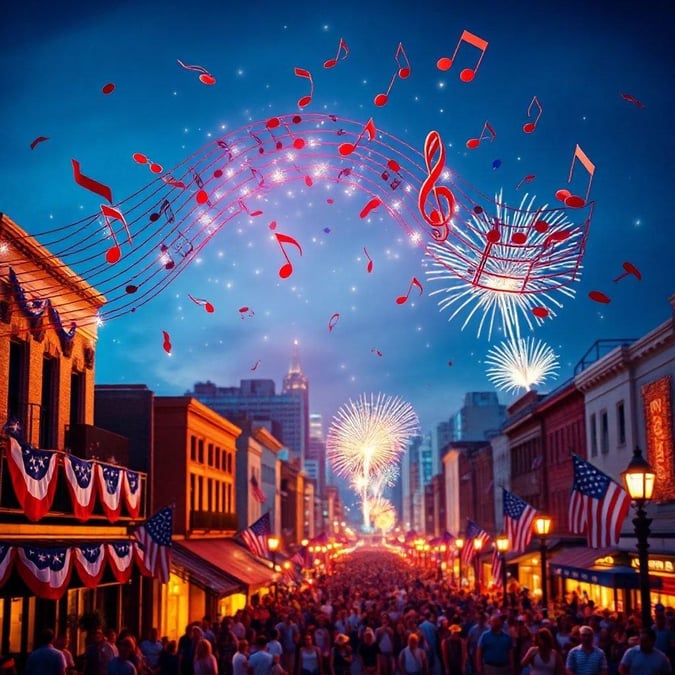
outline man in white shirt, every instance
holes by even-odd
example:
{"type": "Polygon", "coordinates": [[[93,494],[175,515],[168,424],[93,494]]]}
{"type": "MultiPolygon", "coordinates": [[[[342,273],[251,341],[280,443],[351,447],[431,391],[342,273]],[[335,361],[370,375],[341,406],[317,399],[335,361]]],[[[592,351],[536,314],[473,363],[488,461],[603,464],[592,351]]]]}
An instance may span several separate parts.
{"type": "Polygon", "coordinates": [[[233,675],[249,675],[248,649],[249,645],[247,640],[238,640],[237,651],[232,658],[233,670],[233,675]]]}

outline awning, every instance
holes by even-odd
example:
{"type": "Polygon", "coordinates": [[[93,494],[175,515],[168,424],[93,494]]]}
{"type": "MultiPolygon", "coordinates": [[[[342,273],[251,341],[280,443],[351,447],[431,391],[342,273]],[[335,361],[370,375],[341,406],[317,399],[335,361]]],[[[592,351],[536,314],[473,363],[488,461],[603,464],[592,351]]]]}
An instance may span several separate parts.
{"type": "Polygon", "coordinates": [[[608,587],[616,587],[628,589],[639,589],[639,576],[633,568],[621,565],[613,566],[603,566],[595,564],[596,560],[617,555],[619,550],[610,548],[592,549],[585,547],[562,550],[553,556],[550,562],[550,570],[553,575],[608,587]]]}
{"type": "Polygon", "coordinates": [[[192,552],[181,546],[180,542],[174,542],[172,549],[172,567],[176,568],[180,576],[185,576],[195,585],[207,591],[215,593],[220,597],[225,597],[241,591],[245,592],[241,582],[192,552]]]}
{"type": "Polygon", "coordinates": [[[183,548],[219,569],[227,575],[234,578],[251,593],[274,582],[276,576],[270,567],[261,562],[241,546],[230,539],[209,539],[191,539],[175,542],[174,546],[183,548]]]}

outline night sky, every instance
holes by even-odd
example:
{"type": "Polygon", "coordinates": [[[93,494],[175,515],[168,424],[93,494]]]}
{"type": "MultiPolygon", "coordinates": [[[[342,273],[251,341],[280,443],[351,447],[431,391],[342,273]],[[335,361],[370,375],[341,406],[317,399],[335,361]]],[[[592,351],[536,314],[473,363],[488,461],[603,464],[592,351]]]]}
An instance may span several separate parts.
{"type": "MultiPolygon", "coordinates": [[[[6,0],[0,24],[3,102],[0,108],[0,209],[42,242],[41,234],[60,227],[84,241],[102,239],[99,197],[75,184],[70,159],[78,159],[83,173],[111,187],[116,205],[159,178],[131,158],[139,151],[169,171],[206,144],[272,117],[299,114],[298,99],[309,93],[308,81],[293,74],[296,66],[312,72],[315,96],[301,114],[335,115],[362,127],[372,115],[378,128],[420,153],[429,130],[437,130],[446,146],[446,168],[481,193],[492,197],[501,190],[508,204],[517,205],[526,189],[540,203],[557,204],[554,194],[565,186],[576,143],[596,165],[591,194],[595,207],[576,296],[533,332],[560,355],[560,375],[539,389],[546,392],[568,378],[578,360],[596,339],[638,337],[666,319],[673,285],[673,228],[670,200],[675,182],[675,74],[673,55],[675,8],[672,2],[617,2],[605,9],[593,2],[348,2],[318,3],[127,1],[103,2],[6,0]],[[473,82],[461,82],[458,75],[478,54],[464,46],[454,67],[444,73],[435,66],[438,58],[451,55],[464,29],[490,43],[473,82]],[[394,53],[401,42],[410,61],[410,77],[395,80],[387,106],[375,107],[373,97],[386,89],[395,70],[394,53]],[[468,151],[465,140],[478,136],[487,119],[496,131],[495,141],[468,151]],[[533,95],[544,109],[534,134],[522,133],[533,95]],[[217,81],[210,87],[176,62],[203,66],[217,81]],[[644,278],[628,277],[614,283],[625,261],[634,264],[644,278]],[[322,64],[335,56],[342,37],[350,53],[329,70],[322,64]],[[590,290],[605,293],[612,301],[603,305],[588,298],[590,290]],[[516,192],[517,182],[530,173],[537,178],[516,192]],[[101,92],[107,82],[116,85],[111,94],[101,92]],[[49,139],[29,148],[40,135],[49,139]],[[624,92],[645,106],[621,97],[624,92]]],[[[330,180],[318,171],[310,187],[302,180],[315,149],[307,147],[297,155],[302,169],[271,185],[249,205],[264,212],[260,217],[233,216],[189,261],[189,265],[151,301],[108,321],[98,330],[96,383],[144,383],[159,395],[179,395],[205,379],[229,387],[248,377],[272,378],[279,389],[297,339],[302,366],[310,381],[311,409],[330,421],[340,405],[366,391],[398,396],[414,405],[425,432],[460,408],[464,391],[491,389],[483,363],[488,349],[503,338],[498,329],[477,338],[477,321],[449,320],[429,292],[440,287],[425,275],[425,241],[415,240],[383,207],[359,217],[368,195],[335,183],[334,164],[327,160],[330,180]],[[284,261],[274,233],[282,232],[302,243],[302,258],[291,247],[294,273],[284,280],[277,274],[284,261]],[[414,276],[425,289],[397,305],[414,276]],[[213,304],[212,314],[189,299],[188,294],[213,304]],[[172,355],[164,352],[162,330],[171,335],[172,355]],[[331,332],[327,324],[334,313],[341,316],[331,332]],[[364,246],[374,262],[368,274],[364,246]]],[[[583,174],[576,168],[574,185],[583,193],[583,174]]],[[[89,280],[87,267],[73,268],[89,280]]]]}

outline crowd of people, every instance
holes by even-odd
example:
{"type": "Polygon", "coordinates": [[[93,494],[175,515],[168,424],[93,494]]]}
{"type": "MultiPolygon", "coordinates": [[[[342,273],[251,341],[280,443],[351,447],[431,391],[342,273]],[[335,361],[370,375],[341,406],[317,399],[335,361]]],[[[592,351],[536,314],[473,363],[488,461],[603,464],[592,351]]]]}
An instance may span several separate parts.
{"type": "Polygon", "coordinates": [[[477,593],[453,587],[448,580],[423,572],[393,553],[367,550],[347,555],[333,567],[332,574],[253,599],[251,605],[229,617],[203,618],[190,624],[178,641],[160,639],[155,629],[140,643],[127,631],[97,631],[88,645],[79,671],[66,645],[55,643],[52,631],[45,631],[41,645],[29,656],[25,675],[243,675],[664,675],[671,673],[675,659],[675,613],[659,604],[655,605],[653,626],[641,626],[639,612],[628,616],[620,612],[600,611],[576,596],[556,605],[549,617],[525,589],[513,582],[506,593],[477,593]]]}

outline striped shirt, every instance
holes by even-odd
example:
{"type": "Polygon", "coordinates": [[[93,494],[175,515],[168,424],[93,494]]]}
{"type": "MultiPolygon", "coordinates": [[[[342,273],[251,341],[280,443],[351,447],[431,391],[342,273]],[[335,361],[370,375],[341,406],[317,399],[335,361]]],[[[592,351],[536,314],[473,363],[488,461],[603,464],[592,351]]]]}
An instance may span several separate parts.
{"type": "Polygon", "coordinates": [[[608,667],[606,656],[602,650],[594,646],[591,651],[584,650],[582,644],[571,649],[568,654],[566,664],[567,669],[575,675],[600,675],[603,671],[607,671],[608,667]]]}

